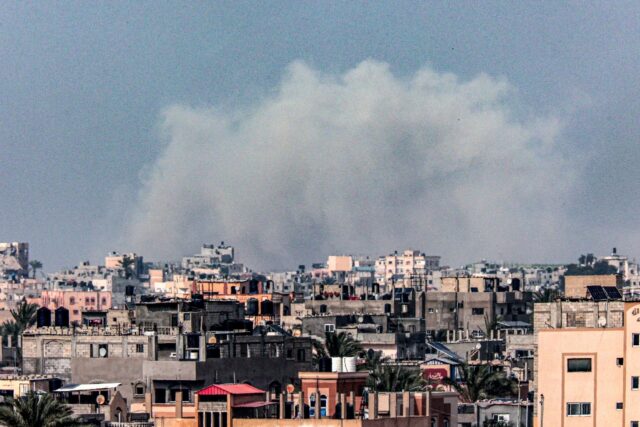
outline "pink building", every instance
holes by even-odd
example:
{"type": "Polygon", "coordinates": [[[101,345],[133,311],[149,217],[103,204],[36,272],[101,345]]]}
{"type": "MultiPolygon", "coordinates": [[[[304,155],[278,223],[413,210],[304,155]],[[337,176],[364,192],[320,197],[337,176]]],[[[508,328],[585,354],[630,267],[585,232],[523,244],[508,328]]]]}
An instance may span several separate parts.
{"type": "Polygon", "coordinates": [[[63,307],[69,310],[69,319],[71,323],[76,322],[81,323],[83,311],[100,311],[112,308],[112,297],[111,292],[99,291],[83,291],[61,290],[43,290],[40,298],[30,300],[29,302],[34,303],[47,308],[53,311],[59,307],[63,307]]]}

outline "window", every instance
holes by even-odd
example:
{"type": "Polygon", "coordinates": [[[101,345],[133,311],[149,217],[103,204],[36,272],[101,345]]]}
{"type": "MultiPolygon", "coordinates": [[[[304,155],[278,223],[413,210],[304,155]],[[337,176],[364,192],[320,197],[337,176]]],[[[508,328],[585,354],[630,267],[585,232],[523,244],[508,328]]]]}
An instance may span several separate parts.
{"type": "Polygon", "coordinates": [[[509,414],[494,414],[493,417],[493,421],[496,422],[509,423],[510,419],[510,418],[509,414]]]}
{"type": "Polygon", "coordinates": [[[306,361],[306,353],[304,349],[298,349],[297,352],[297,359],[296,357],[297,362],[302,362],[306,361]]]}
{"type": "Polygon", "coordinates": [[[144,344],[136,344],[136,352],[139,353],[144,353],[144,344]]]}
{"type": "Polygon", "coordinates": [[[136,384],[134,391],[134,394],[138,396],[144,395],[145,394],[144,385],[139,383],[140,384],[136,384]]]}
{"type": "Polygon", "coordinates": [[[567,360],[567,372],[591,372],[592,368],[592,362],[591,358],[573,358],[567,360]]]}
{"type": "Polygon", "coordinates": [[[294,359],[293,353],[293,349],[292,348],[288,348],[286,351],[286,358],[292,360],[290,359],[294,359]]]}
{"type": "Polygon", "coordinates": [[[472,315],[484,315],[484,308],[472,308],[472,315]]]}
{"type": "Polygon", "coordinates": [[[70,297],[70,305],[74,305],[75,303],[75,299],[74,297],[70,297]]]}
{"type": "Polygon", "coordinates": [[[191,314],[189,313],[184,313],[184,320],[187,321],[191,320],[191,314]]]}
{"type": "Polygon", "coordinates": [[[619,366],[623,366],[624,364],[624,358],[621,357],[616,359],[616,365],[619,366]]]}
{"type": "Polygon", "coordinates": [[[616,410],[622,410],[623,408],[623,402],[617,402],[616,405],[616,410]]]}
{"type": "Polygon", "coordinates": [[[434,309],[432,308],[428,308],[428,313],[434,313],[434,309]]]}
{"type": "Polygon", "coordinates": [[[333,324],[325,324],[324,327],[324,331],[330,333],[336,332],[335,331],[335,325],[333,324]]]}
{"type": "Polygon", "coordinates": [[[591,403],[567,403],[567,416],[591,416],[591,403]]]}
{"type": "Polygon", "coordinates": [[[640,387],[640,377],[636,376],[632,376],[631,379],[631,389],[634,390],[638,390],[640,387]]]}
{"type": "Polygon", "coordinates": [[[630,426],[631,427],[639,427],[639,425],[640,425],[638,421],[631,421],[630,426]]]}
{"type": "Polygon", "coordinates": [[[640,346],[640,334],[636,333],[632,334],[632,345],[633,347],[637,347],[640,346]]]}

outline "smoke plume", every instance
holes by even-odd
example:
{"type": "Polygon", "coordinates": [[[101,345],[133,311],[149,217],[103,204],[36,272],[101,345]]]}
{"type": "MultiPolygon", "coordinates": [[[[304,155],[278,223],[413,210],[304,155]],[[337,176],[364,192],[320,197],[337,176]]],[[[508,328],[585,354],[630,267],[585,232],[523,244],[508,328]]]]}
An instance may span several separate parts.
{"type": "Polygon", "coordinates": [[[396,77],[385,63],[366,61],[340,75],[328,75],[300,62],[293,63],[272,95],[239,110],[228,111],[219,106],[206,109],[174,104],[162,113],[163,152],[144,174],[141,190],[123,240],[126,245],[152,259],[175,259],[197,251],[202,243],[223,240],[235,246],[242,261],[255,268],[294,268],[300,263],[325,260],[328,254],[351,253],[378,255],[410,247],[445,256],[445,262],[458,263],[484,257],[509,260],[522,259],[548,260],[563,250],[564,201],[574,181],[566,160],[556,150],[563,124],[555,117],[537,117],[522,113],[515,91],[505,80],[480,75],[468,81],[424,67],[409,77],[396,77]]]}

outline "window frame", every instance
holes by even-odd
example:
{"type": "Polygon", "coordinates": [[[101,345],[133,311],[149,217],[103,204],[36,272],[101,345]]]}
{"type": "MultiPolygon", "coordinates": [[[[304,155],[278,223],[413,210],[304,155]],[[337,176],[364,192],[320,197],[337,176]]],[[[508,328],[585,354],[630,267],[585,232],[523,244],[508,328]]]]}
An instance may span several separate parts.
{"type": "Polygon", "coordinates": [[[592,358],[588,357],[577,357],[573,358],[567,358],[567,373],[588,372],[592,372],[593,368],[593,362],[592,358]],[[580,364],[585,362],[589,362],[585,368],[581,368],[580,364]],[[570,362],[574,362],[573,368],[571,365],[573,364],[570,362]],[[579,366],[575,366],[577,364],[579,366]]]}
{"type": "Polygon", "coordinates": [[[591,402],[566,402],[566,417],[579,416],[591,416],[591,402]],[[576,410],[575,413],[570,413],[573,412],[570,408],[577,408],[577,412],[576,410]],[[589,411],[585,411],[586,408],[589,411]]]}

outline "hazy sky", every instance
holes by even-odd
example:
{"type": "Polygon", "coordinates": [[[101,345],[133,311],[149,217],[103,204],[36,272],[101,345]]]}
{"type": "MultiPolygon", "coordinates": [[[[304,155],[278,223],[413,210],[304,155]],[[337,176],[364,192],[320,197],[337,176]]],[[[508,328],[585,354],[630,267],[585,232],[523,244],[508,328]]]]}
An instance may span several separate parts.
{"type": "Polygon", "coordinates": [[[408,245],[442,255],[449,264],[481,258],[514,261],[568,261],[587,251],[605,253],[614,245],[629,256],[640,254],[639,196],[640,168],[640,4],[636,2],[232,2],[0,2],[0,241],[29,241],[32,254],[49,270],[102,256],[110,250],[143,252],[149,258],[176,258],[197,250],[201,243],[223,240],[236,244],[241,260],[259,268],[280,268],[323,259],[331,252],[385,253],[408,245]]]}

